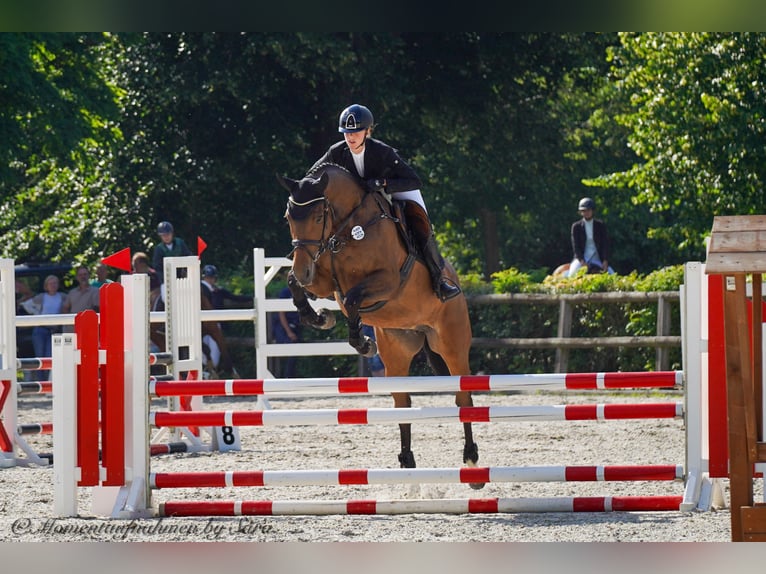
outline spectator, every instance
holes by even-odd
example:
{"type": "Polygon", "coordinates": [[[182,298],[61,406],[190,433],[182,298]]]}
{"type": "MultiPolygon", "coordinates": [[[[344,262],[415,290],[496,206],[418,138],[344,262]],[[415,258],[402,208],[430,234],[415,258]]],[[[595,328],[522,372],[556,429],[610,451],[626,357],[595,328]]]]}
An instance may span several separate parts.
{"type": "Polygon", "coordinates": [[[609,239],[606,227],[603,221],[594,218],[596,204],[592,198],[585,197],[580,200],[578,208],[582,218],[571,225],[571,242],[574,255],[567,273],[567,277],[574,277],[582,266],[586,266],[588,272],[607,272],[613,275],[614,271],[608,264],[609,254],[609,239]]]}
{"type": "Polygon", "coordinates": [[[154,309],[154,304],[160,293],[160,280],[158,275],[154,268],[151,267],[149,258],[147,254],[143,252],[136,252],[132,258],[132,273],[142,274],[146,274],[149,278],[150,300],[151,308],[154,309]]]}
{"type": "MultiPolygon", "coordinates": [[[[62,312],[65,298],[64,294],[58,291],[60,283],[58,277],[54,275],[49,275],[45,278],[44,285],[44,291],[36,296],[32,299],[42,315],[58,314],[62,312]]],[[[59,332],[58,329],[48,326],[35,326],[32,333],[33,345],[36,357],[41,358],[47,358],[52,356],[52,342],[51,337],[54,332],[59,332]]],[[[38,381],[48,380],[49,375],[49,371],[45,370],[38,370],[36,376],[38,381]]]]}
{"type": "Polygon", "coordinates": [[[152,266],[158,275],[161,284],[164,284],[164,265],[163,261],[165,257],[179,257],[192,255],[191,251],[183,239],[175,236],[173,225],[167,221],[163,221],[158,225],[157,232],[161,240],[154,248],[152,260],[152,266]]]}
{"type": "Polygon", "coordinates": [[[27,282],[16,278],[15,285],[16,309],[16,315],[35,315],[40,313],[40,306],[34,302],[35,295],[27,282]]]}
{"type": "MultiPolygon", "coordinates": [[[[84,265],[79,265],[76,270],[76,278],[78,285],[68,292],[64,300],[61,312],[76,314],[86,310],[91,310],[98,311],[100,303],[99,293],[99,289],[90,285],[90,275],[88,267],[84,265]]],[[[65,332],[73,332],[72,326],[66,326],[65,332]]]]}
{"type": "Polygon", "coordinates": [[[388,193],[395,199],[403,201],[407,223],[413,233],[417,247],[423,258],[430,275],[434,292],[442,302],[461,294],[461,289],[443,274],[444,265],[420,189],[421,180],[412,167],[400,157],[395,149],[380,140],[371,137],[375,126],[372,112],[365,106],[353,104],[342,111],[339,118],[338,132],[343,133],[344,139],[330,147],[309,171],[324,163],[335,163],[358,175],[368,189],[388,193]]]}
{"type": "MultiPolygon", "coordinates": [[[[220,322],[207,321],[202,323],[202,335],[203,351],[212,365],[212,368],[220,373],[230,373],[234,376],[239,376],[234,366],[225,340],[223,328],[220,322]]],[[[202,268],[201,295],[202,309],[224,309],[225,301],[230,299],[237,302],[253,302],[252,297],[236,295],[217,285],[218,273],[217,268],[213,265],[207,265],[202,268]]]]}
{"type": "MultiPolygon", "coordinates": [[[[385,370],[384,363],[377,352],[373,357],[366,358],[366,363],[372,377],[381,377],[385,376],[385,370]]],[[[362,334],[367,336],[374,340],[376,339],[374,328],[368,325],[362,324],[362,334]]]]}
{"type": "MultiPolygon", "coordinates": [[[[273,315],[272,322],[272,332],[275,342],[282,344],[301,342],[301,324],[297,311],[282,311],[273,315]]],[[[280,378],[294,378],[296,375],[297,357],[291,356],[289,357],[284,357],[284,364],[280,378]]],[[[279,292],[279,298],[293,298],[289,288],[286,286],[279,292]]]]}
{"type": "Polygon", "coordinates": [[[202,272],[202,282],[204,287],[203,294],[209,298],[213,309],[225,309],[227,300],[235,304],[241,304],[246,303],[253,304],[253,297],[248,295],[238,295],[218,285],[218,271],[216,265],[204,265],[202,272]]]}
{"type": "Polygon", "coordinates": [[[112,279],[108,278],[109,270],[108,266],[102,263],[99,263],[96,268],[96,279],[92,280],[90,284],[94,287],[99,288],[104,284],[113,282],[112,279]]]}

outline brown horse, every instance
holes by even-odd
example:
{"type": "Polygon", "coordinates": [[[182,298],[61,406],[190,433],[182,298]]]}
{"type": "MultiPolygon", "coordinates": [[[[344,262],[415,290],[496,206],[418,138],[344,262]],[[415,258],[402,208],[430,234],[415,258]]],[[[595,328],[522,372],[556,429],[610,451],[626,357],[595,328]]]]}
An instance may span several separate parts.
{"type": "MultiPolygon", "coordinates": [[[[429,273],[422,261],[415,256],[411,241],[407,241],[390,202],[380,193],[365,190],[356,177],[340,166],[326,163],[299,181],[277,175],[282,186],[290,192],[286,215],[292,236],[293,264],[288,276],[288,283],[303,324],[327,330],[335,325],[334,316],[324,309],[317,315],[306,298],[335,298],[347,319],[350,344],[363,356],[373,356],[377,349],[384,363],[386,376],[408,376],[412,360],[421,349],[425,349],[434,372],[439,375],[470,375],[469,356],[472,334],[465,297],[461,295],[443,303],[433,292],[429,273]],[[374,327],[377,343],[361,333],[361,315],[365,323],[374,327]]],[[[400,424],[401,452],[398,457],[402,468],[415,468],[415,459],[411,449],[411,424],[400,424]]],[[[463,462],[474,467],[478,459],[478,450],[472,435],[471,423],[464,423],[463,462]]],[[[411,407],[410,393],[392,393],[395,407],[411,407]]],[[[455,400],[458,407],[467,407],[473,404],[470,392],[458,391],[455,400]]],[[[445,261],[445,274],[458,285],[458,278],[453,268],[445,261]]],[[[477,483],[470,486],[480,489],[484,484],[477,483]]]]}

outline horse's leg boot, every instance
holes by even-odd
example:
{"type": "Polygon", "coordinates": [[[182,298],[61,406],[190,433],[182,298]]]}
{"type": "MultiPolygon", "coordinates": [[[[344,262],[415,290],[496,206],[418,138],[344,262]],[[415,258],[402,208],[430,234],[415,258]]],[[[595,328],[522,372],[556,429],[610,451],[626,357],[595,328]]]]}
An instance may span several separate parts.
{"type": "Polygon", "coordinates": [[[445,301],[455,297],[461,293],[460,288],[443,275],[444,261],[433,233],[431,224],[426,213],[418,203],[411,201],[405,201],[405,213],[408,223],[413,231],[413,235],[417,242],[418,248],[423,258],[430,275],[432,283],[432,288],[441,301],[445,301]]]}
{"type": "Polygon", "coordinates": [[[414,455],[410,449],[403,448],[401,452],[398,456],[401,468],[416,468],[416,464],[415,460],[414,455]]]}

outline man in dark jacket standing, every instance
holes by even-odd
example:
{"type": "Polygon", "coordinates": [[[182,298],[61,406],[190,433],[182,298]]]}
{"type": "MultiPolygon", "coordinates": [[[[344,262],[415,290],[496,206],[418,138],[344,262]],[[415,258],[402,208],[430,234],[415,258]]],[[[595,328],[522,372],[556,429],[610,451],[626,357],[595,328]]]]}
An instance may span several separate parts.
{"type": "Polygon", "coordinates": [[[393,199],[405,201],[405,215],[430,274],[434,291],[443,302],[460,294],[460,288],[442,275],[444,261],[440,253],[420,190],[421,180],[412,168],[400,157],[395,149],[381,141],[371,137],[374,121],[372,113],[365,106],[354,104],[341,111],[338,131],[344,134],[344,140],[333,145],[314,165],[310,171],[325,163],[334,163],[343,167],[360,178],[370,190],[383,191],[391,195],[393,199]]]}
{"type": "Polygon", "coordinates": [[[608,265],[609,253],[609,239],[605,223],[600,220],[594,218],[596,204],[592,198],[585,197],[580,200],[578,208],[582,218],[571,225],[571,241],[574,255],[567,276],[571,277],[575,276],[580,268],[584,266],[589,270],[597,270],[601,272],[607,271],[611,274],[615,271],[608,265]]]}

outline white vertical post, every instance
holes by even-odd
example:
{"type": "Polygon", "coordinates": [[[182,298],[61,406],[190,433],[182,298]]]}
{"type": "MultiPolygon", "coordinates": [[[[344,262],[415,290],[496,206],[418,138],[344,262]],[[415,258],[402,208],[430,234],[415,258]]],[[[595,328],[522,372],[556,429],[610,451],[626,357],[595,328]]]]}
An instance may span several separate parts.
{"type": "Polygon", "coordinates": [[[121,279],[125,296],[124,314],[125,337],[125,405],[126,411],[125,422],[126,440],[125,447],[129,490],[124,509],[130,516],[144,515],[151,507],[151,490],[148,486],[150,441],[150,433],[148,420],[149,406],[148,386],[149,374],[149,283],[147,274],[123,275],[121,279]]]}
{"type": "MultiPolygon", "coordinates": [[[[10,451],[6,452],[0,451],[0,469],[14,466],[16,461],[17,403],[16,338],[15,274],[14,260],[3,257],[0,261],[0,385],[8,386],[5,402],[0,409],[0,421],[10,442],[10,451]]],[[[5,390],[0,386],[0,395],[5,390]]]]}
{"type": "Polygon", "coordinates": [[[706,282],[704,274],[704,265],[699,262],[688,262],[685,266],[684,283],[681,288],[682,357],[684,374],[685,402],[686,484],[684,499],[681,505],[681,510],[689,511],[698,508],[710,508],[712,493],[708,477],[707,402],[707,314],[707,305],[706,282]]]}
{"type": "Polygon", "coordinates": [[[254,248],[254,286],[255,326],[256,377],[264,379],[269,378],[273,378],[273,374],[268,370],[268,356],[265,350],[265,346],[268,342],[267,337],[267,318],[265,300],[266,302],[266,281],[264,276],[265,270],[265,251],[261,248],[254,248]]]}
{"type": "Polygon", "coordinates": [[[53,438],[54,474],[54,517],[72,517],[78,515],[77,483],[80,477],[80,471],[77,465],[77,373],[76,369],[80,359],[80,353],[77,349],[77,336],[73,333],[52,336],[52,343],[53,420],[54,433],[53,438]]]}

